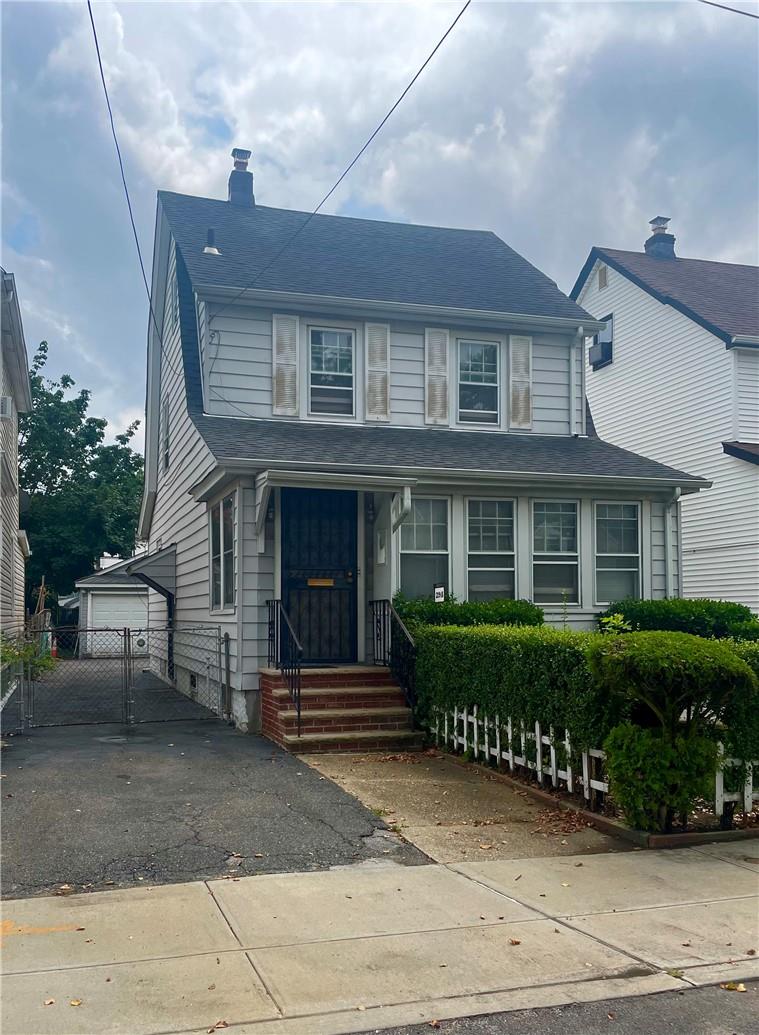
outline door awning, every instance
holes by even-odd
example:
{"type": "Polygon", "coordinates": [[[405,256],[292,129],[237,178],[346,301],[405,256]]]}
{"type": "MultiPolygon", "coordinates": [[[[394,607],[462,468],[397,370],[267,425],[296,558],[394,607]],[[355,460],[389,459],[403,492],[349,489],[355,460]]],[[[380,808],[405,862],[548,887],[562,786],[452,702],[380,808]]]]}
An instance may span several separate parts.
{"type": "Polygon", "coordinates": [[[135,576],[151,588],[165,596],[169,595],[174,598],[176,587],[176,545],[172,544],[164,548],[140,557],[136,559],[126,567],[127,574],[135,576]]]}

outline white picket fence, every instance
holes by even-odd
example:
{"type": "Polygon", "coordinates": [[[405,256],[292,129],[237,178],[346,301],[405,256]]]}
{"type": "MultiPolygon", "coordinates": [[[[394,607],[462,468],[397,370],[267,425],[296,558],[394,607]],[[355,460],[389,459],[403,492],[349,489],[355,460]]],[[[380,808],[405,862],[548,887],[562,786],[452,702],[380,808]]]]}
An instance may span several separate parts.
{"type": "MultiPolygon", "coordinates": [[[[588,749],[580,753],[581,771],[571,769],[572,749],[568,730],[557,732],[552,726],[545,729],[537,719],[534,724],[514,723],[509,716],[503,722],[498,714],[491,716],[480,712],[476,704],[471,710],[455,708],[451,711],[437,710],[431,730],[437,741],[456,750],[470,751],[474,760],[505,762],[511,771],[519,767],[535,772],[538,784],[542,786],[549,781],[553,788],[565,787],[572,794],[581,788],[585,799],[590,802],[593,791],[608,793],[609,786],[604,773],[605,752],[600,749],[588,749]],[[557,748],[564,749],[564,769],[559,765],[557,748]]],[[[715,814],[721,818],[726,802],[739,803],[746,814],[759,802],[759,789],[754,790],[753,775],[759,764],[748,765],[744,784],[740,790],[725,791],[725,769],[742,765],[740,760],[722,757],[715,775],[715,814]]]]}

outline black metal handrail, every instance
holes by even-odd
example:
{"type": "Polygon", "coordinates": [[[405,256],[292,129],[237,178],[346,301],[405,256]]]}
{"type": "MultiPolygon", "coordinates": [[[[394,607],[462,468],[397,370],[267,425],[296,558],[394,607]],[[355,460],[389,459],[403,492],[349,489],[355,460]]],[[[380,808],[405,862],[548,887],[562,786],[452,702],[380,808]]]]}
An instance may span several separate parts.
{"type": "Polygon", "coordinates": [[[295,707],[297,716],[297,733],[301,736],[301,676],[303,649],[296,635],[289,617],[280,599],[267,600],[268,616],[268,665],[279,669],[285,682],[290,697],[295,707]]]}
{"type": "Polygon", "coordinates": [[[412,635],[389,599],[380,599],[369,601],[373,635],[373,658],[376,665],[387,666],[398,682],[405,695],[410,708],[414,708],[416,703],[415,671],[416,667],[416,645],[412,635]]]}

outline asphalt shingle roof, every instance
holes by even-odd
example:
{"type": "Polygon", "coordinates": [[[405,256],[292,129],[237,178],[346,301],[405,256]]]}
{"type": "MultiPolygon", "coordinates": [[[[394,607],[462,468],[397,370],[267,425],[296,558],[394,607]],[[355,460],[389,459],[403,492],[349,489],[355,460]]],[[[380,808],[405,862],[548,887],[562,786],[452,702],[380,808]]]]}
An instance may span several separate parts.
{"type": "Polygon", "coordinates": [[[577,298],[596,260],[601,259],[629,277],[664,303],[673,305],[719,336],[726,339],[742,335],[750,336],[759,335],[759,267],[685,258],[661,258],[642,253],[594,246],[570,294],[572,298],[577,298]]]}
{"type": "Polygon", "coordinates": [[[479,471],[534,475],[605,476],[620,478],[658,479],[671,483],[697,481],[696,477],[639,456],[593,437],[523,435],[487,432],[464,432],[446,429],[321,425],[308,422],[195,416],[194,421],[209,448],[220,463],[247,459],[274,464],[285,462],[309,467],[407,469],[411,473],[418,469],[436,469],[442,471],[479,471]]]}
{"type": "MultiPolygon", "coordinates": [[[[583,320],[592,318],[559,290],[555,283],[490,231],[452,229],[319,214],[312,219],[294,242],[253,285],[255,289],[335,297],[583,320]]],[[[159,191],[159,198],[194,287],[202,284],[241,289],[250,284],[309,218],[309,213],[259,206],[247,208],[222,201],[159,191]],[[208,229],[214,229],[219,256],[203,254],[208,229]]]]}
{"type": "Polygon", "coordinates": [[[86,584],[90,585],[105,584],[144,587],[144,583],[135,577],[121,571],[111,572],[108,568],[76,581],[77,586],[86,584]]]}

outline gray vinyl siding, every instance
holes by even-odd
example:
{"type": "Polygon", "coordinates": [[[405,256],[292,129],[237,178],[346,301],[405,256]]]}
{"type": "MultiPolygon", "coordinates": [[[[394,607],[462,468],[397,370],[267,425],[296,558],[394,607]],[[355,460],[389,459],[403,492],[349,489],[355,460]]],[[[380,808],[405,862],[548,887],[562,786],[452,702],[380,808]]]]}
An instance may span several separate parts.
{"type": "Polygon", "coordinates": [[[11,420],[0,420],[0,447],[16,482],[16,491],[10,491],[0,494],[1,533],[0,538],[0,629],[9,636],[16,636],[23,632],[25,608],[24,603],[25,575],[25,562],[18,540],[19,517],[18,470],[18,417],[9,375],[3,363],[0,375],[0,395],[9,396],[13,399],[12,416],[11,420]]]}
{"type": "MultiPolygon", "coordinates": [[[[238,305],[226,307],[217,303],[199,301],[198,309],[205,402],[209,414],[272,418],[272,309],[238,305]]],[[[294,313],[300,317],[300,358],[299,367],[301,414],[307,413],[307,325],[352,325],[356,331],[355,389],[357,414],[363,414],[363,327],[366,320],[390,324],[390,423],[399,426],[424,427],[425,328],[431,322],[399,321],[375,315],[350,318],[322,314],[294,313]]],[[[536,332],[533,336],[533,433],[565,435],[570,433],[570,362],[571,336],[536,332]]],[[[456,426],[457,367],[456,344],[458,338],[499,338],[501,342],[500,384],[501,416],[499,430],[508,432],[508,341],[511,328],[498,328],[487,331],[450,327],[449,397],[451,426],[456,426]]],[[[580,360],[575,365],[576,421],[582,421],[582,373],[580,360]]]]}
{"type": "Polygon", "coordinates": [[[740,441],[759,443],[759,350],[735,349],[736,401],[736,439],[740,441]]]}

